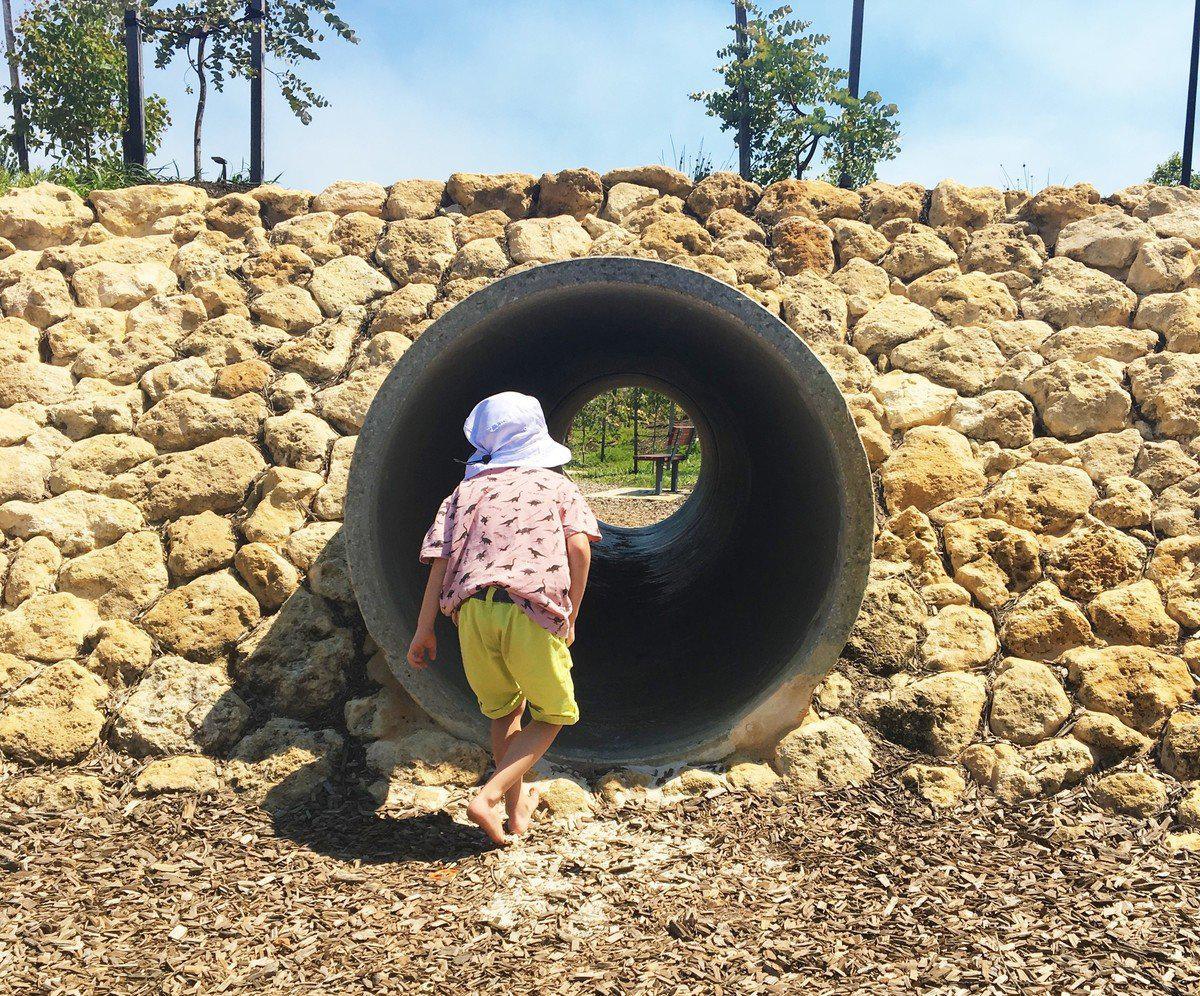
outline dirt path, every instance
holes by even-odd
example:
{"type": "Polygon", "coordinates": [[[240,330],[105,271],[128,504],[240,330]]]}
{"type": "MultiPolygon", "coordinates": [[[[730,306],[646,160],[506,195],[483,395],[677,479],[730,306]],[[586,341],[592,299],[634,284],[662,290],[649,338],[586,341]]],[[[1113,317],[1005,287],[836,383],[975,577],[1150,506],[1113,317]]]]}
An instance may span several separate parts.
{"type": "Polygon", "coordinates": [[[323,811],[280,823],[231,799],[134,801],[115,792],[98,812],[50,814],[0,807],[0,993],[67,993],[587,993],[828,993],[1193,993],[1200,980],[1200,862],[1161,848],[1165,827],[1101,817],[1072,802],[999,810],[984,799],[951,817],[935,819],[885,779],[869,788],[823,798],[717,796],[663,809],[629,807],[567,828],[538,824],[524,843],[507,851],[481,850],[479,834],[442,814],[406,819],[377,814],[359,800],[332,800],[323,811]]]}
{"type": "Polygon", "coordinates": [[[594,513],[603,522],[618,526],[638,527],[655,524],[673,514],[686,500],[690,493],[681,493],[675,496],[666,495],[654,498],[636,497],[598,497],[597,494],[612,490],[619,486],[609,482],[599,483],[582,480],[580,487],[594,513]]]}

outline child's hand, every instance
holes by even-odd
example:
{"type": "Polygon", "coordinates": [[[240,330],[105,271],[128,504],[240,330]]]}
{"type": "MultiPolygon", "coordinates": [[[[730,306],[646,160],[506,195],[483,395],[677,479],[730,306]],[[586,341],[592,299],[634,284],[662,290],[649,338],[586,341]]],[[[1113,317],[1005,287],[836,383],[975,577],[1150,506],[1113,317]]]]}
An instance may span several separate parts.
{"type": "Polygon", "coordinates": [[[407,654],[407,660],[414,669],[421,670],[425,669],[429,663],[436,659],[437,645],[436,637],[432,629],[427,630],[420,630],[414,635],[407,654]]]}
{"type": "Polygon", "coordinates": [[[567,633],[563,639],[568,649],[575,642],[575,625],[574,621],[571,621],[567,633]]]}

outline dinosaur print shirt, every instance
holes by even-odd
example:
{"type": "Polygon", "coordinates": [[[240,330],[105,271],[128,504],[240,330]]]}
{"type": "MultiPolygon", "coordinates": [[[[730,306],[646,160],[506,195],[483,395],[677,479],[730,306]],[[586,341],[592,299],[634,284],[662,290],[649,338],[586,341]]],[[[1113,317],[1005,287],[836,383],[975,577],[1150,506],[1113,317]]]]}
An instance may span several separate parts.
{"type": "Polygon", "coordinates": [[[540,468],[519,467],[488,470],[462,482],[442,504],[421,546],[420,557],[425,564],[438,557],[449,560],[440,596],[440,610],[448,616],[474,593],[489,586],[503,587],[532,620],[554,635],[566,636],[571,610],[566,537],[581,532],[593,542],[600,540],[597,521],[575,483],[556,471],[540,468]]]}

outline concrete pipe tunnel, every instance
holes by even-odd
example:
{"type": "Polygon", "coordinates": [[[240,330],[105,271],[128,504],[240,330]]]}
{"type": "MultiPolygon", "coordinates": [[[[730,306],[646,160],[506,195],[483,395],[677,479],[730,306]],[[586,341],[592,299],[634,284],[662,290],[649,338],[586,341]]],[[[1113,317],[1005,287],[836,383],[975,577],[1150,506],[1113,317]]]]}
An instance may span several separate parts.
{"type": "Polygon", "coordinates": [[[653,260],[605,257],[558,262],[513,274],[478,291],[439,318],[413,344],[379,389],[359,436],[349,479],[345,526],[353,583],[368,628],[415,701],[451,733],[485,744],[488,730],[462,673],[454,625],[439,618],[437,663],[421,672],[404,663],[427,573],[415,553],[443,497],[458,483],[469,448],[461,429],[466,415],[479,399],[504,389],[539,397],[555,437],[562,440],[581,405],[612,386],[639,384],[673,396],[695,419],[704,461],[692,496],[666,520],[639,529],[602,524],[573,654],[581,722],[558,737],[552,757],[587,767],[708,760],[766,744],[799,721],[813,686],[837,659],[861,602],[871,555],[873,512],[871,475],[852,419],[831,376],[793,330],[742,293],[704,274],[653,260]]]}

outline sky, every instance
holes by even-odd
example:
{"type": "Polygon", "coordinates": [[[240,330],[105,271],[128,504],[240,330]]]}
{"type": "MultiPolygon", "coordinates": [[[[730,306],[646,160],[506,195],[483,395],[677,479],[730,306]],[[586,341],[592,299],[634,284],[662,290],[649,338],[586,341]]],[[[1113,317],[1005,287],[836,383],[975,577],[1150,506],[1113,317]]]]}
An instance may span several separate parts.
{"type": "MultiPolygon", "coordinates": [[[[306,127],[293,118],[268,80],[266,174],[286,185],[318,190],[335,179],[444,178],[454,171],[549,171],[581,165],[598,169],[675,160],[702,147],[717,168],[737,168],[733,141],[688,93],[715,85],[716,50],[730,38],[731,2],[715,0],[340,0],[338,10],[361,36],[357,46],[331,38],[321,46],[322,60],[300,70],[331,103],[306,127]]],[[[1145,179],[1154,165],[1181,146],[1193,4],[1177,0],[872,0],[866,4],[861,84],[900,106],[902,153],[879,168],[882,180],[934,183],[947,176],[972,184],[1031,186],[1088,180],[1105,192],[1145,179]]],[[[248,89],[236,79],[210,98],[205,127],[205,156],[222,155],[235,165],[248,158],[248,89]]],[[[193,95],[187,94],[185,64],[155,71],[147,50],[147,89],[167,96],[175,119],[157,159],[190,174],[193,95]]],[[[850,0],[794,3],[820,33],[828,34],[830,61],[845,66],[849,46],[850,0]]]]}

